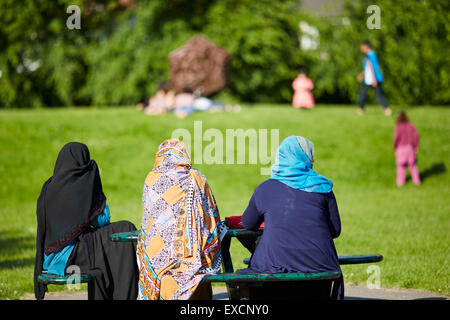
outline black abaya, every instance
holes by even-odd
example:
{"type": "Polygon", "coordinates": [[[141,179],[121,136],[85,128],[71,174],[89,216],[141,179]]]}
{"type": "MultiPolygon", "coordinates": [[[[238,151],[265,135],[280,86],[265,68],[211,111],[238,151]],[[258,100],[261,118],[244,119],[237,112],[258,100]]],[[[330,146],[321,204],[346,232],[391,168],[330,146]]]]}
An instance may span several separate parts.
{"type": "Polygon", "coordinates": [[[137,296],[139,271],[137,266],[136,257],[136,242],[112,242],[109,238],[111,233],[126,232],[136,230],[135,226],[131,223],[127,221],[121,221],[112,223],[104,227],[86,232],[80,236],[67,265],[76,265],[80,267],[82,273],[91,274],[95,276],[95,294],[94,298],[97,300],[136,300],[137,296]]]}

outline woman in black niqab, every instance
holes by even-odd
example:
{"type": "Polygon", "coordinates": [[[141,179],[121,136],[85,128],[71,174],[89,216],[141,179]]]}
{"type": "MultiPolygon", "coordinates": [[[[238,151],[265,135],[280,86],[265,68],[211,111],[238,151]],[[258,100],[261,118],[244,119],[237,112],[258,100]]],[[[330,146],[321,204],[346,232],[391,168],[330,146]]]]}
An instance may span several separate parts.
{"type": "Polygon", "coordinates": [[[43,299],[46,291],[46,286],[36,280],[43,270],[44,254],[48,255],[58,252],[76,239],[76,245],[66,265],[75,264],[79,265],[83,273],[90,273],[96,275],[95,290],[96,299],[125,299],[129,298],[133,299],[134,289],[124,288],[125,283],[115,287],[111,284],[118,281],[119,273],[128,272],[131,287],[136,276],[136,270],[132,264],[136,264],[135,253],[135,244],[131,243],[120,246],[109,241],[109,234],[117,232],[124,232],[136,229],[132,223],[126,221],[116,222],[104,227],[97,229],[92,226],[93,221],[102,213],[106,203],[106,198],[103,192],[98,166],[96,162],[90,159],[90,153],[86,145],[76,142],[70,142],[61,149],[55,164],[53,175],[44,184],[37,202],[37,237],[34,281],[35,285],[35,295],[37,299],[43,299]],[[132,262],[127,265],[123,263],[117,263],[123,269],[114,271],[109,265],[112,259],[122,259],[121,254],[131,258],[132,262]],[[128,293],[124,295],[118,291],[122,290],[128,293]]]}

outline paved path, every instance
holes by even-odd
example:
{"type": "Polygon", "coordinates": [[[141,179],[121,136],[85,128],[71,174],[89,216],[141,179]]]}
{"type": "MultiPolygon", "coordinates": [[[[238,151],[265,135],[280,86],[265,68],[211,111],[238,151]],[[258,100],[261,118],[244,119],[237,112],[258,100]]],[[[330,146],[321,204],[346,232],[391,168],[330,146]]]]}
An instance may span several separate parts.
{"type": "MultiPolygon", "coordinates": [[[[373,289],[369,289],[362,285],[345,285],[345,300],[449,300],[450,297],[441,296],[433,292],[413,289],[393,289],[389,288],[373,289]]],[[[73,292],[67,291],[65,292],[57,292],[46,294],[45,300],[87,300],[87,292],[73,292]]],[[[213,286],[214,300],[228,300],[228,297],[225,286],[213,286]]],[[[34,299],[34,294],[26,294],[20,299],[25,300],[30,300],[34,299]]]]}

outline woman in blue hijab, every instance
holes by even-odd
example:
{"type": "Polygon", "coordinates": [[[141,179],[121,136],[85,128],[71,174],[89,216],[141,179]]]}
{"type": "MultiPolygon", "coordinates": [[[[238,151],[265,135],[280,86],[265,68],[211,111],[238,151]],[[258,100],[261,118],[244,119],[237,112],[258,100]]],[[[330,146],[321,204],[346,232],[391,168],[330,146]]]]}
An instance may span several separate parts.
{"type": "MultiPolygon", "coordinates": [[[[341,271],[333,239],[339,237],[341,230],[340,217],[335,197],[332,190],[333,184],[329,179],[313,171],[314,153],[314,145],[306,138],[294,136],[290,136],[283,141],[279,147],[275,163],[272,167],[272,176],[256,188],[242,217],[244,228],[256,230],[264,222],[264,232],[250,260],[249,269],[238,270],[242,273],[280,273],[341,271]]],[[[333,287],[331,298],[336,299],[344,299],[344,285],[342,276],[333,287]]]]}
{"type": "Polygon", "coordinates": [[[308,140],[302,137],[290,136],[283,141],[279,147],[277,154],[275,165],[272,168],[272,174],[271,179],[277,180],[293,188],[307,192],[324,193],[328,193],[332,191],[333,183],[328,179],[314,171],[312,167],[314,160],[313,156],[314,150],[314,145],[308,140]]]}

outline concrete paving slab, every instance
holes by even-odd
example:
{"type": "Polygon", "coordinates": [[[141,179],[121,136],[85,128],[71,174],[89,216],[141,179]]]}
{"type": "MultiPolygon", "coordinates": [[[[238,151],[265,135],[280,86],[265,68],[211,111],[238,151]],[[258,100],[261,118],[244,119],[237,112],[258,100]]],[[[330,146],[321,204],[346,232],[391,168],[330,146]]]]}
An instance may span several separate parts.
{"type": "MultiPolygon", "coordinates": [[[[345,284],[345,299],[348,300],[449,300],[450,297],[437,294],[430,291],[411,289],[389,288],[369,289],[364,285],[345,284]]],[[[44,300],[87,300],[87,291],[76,291],[72,292],[68,291],[47,293],[44,300]]],[[[213,300],[228,300],[228,294],[225,286],[213,286],[213,300]]],[[[34,300],[34,294],[25,294],[20,300],[34,300]]]]}

